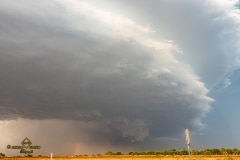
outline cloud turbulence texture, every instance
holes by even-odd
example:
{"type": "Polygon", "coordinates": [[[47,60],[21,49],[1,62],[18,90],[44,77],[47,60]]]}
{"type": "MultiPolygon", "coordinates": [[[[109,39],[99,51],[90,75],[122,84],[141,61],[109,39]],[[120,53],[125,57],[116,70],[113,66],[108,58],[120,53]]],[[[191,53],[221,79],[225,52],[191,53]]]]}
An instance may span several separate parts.
{"type": "Polygon", "coordinates": [[[230,40],[233,36],[236,40],[239,36],[231,33],[229,28],[234,27],[239,22],[234,17],[234,12],[228,15],[225,11],[233,6],[232,3],[213,5],[210,1],[196,2],[186,0],[182,2],[174,1],[138,1],[139,6],[135,6],[136,1],[110,1],[107,6],[113,6],[112,10],[103,5],[98,4],[93,1],[57,0],[49,1],[45,0],[37,1],[24,0],[20,3],[13,0],[1,2],[0,9],[0,75],[0,116],[2,120],[13,120],[19,118],[35,120],[46,120],[51,119],[76,121],[84,125],[91,124],[89,135],[105,140],[112,144],[127,145],[134,142],[140,144],[145,141],[165,137],[176,137],[187,128],[193,129],[205,128],[200,119],[210,110],[210,103],[214,100],[207,95],[209,91],[206,87],[212,88],[222,81],[230,84],[230,80],[222,80],[237,67],[237,51],[231,51],[231,56],[226,55],[230,48],[238,49],[224,39],[230,40]],[[119,14],[121,8],[126,5],[135,9],[137,15],[131,14],[135,19],[119,14]],[[141,21],[137,13],[141,13],[145,9],[141,21]],[[114,13],[114,5],[119,6],[119,10],[114,13]],[[148,10],[152,10],[153,14],[149,15],[148,10]],[[227,66],[228,62],[233,62],[231,66],[227,66]],[[190,14],[195,9],[199,12],[190,14]],[[226,27],[220,25],[227,22],[226,27]],[[176,9],[170,10],[175,5],[176,9]],[[225,43],[225,47],[220,45],[225,43]]]}

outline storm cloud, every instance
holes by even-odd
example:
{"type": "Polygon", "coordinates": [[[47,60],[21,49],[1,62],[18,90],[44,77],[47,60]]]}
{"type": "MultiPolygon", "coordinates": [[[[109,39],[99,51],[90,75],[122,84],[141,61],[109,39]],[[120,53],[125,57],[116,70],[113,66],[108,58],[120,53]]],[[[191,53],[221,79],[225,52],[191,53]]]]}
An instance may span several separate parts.
{"type": "MultiPolygon", "coordinates": [[[[0,5],[0,108],[0,117],[3,122],[10,121],[37,121],[42,128],[47,125],[46,120],[53,121],[61,128],[61,123],[69,123],[71,128],[77,133],[82,133],[78,136],[72,132],[66,134],[75,137],[77,141],[88,138],[97,143],[116,147],[132,145],[137,148],[145,143],[151,146],[154,139],[175,138],[182,134],[186,127],[192,130],[204,128],[205,124],[200,121],[211,108],[210,103],[214,100],[208,96],[206,85],[212,88],[221,82],[226,82],[230,85],[230,79],[225,78],[237,67],[237,48],[226,42],[233,37],[237,40],[238,36],[232,33],[226,33],[227,28],[219,27],[221,23],[229,22],[228,27],[233,27],[238,23],[231,17],[222,17],[228,15],[224,13],[224,8],[210,4],[185,1],[183,3],[172,1],[138,1],[138,7],[134,7],[136,1],[124,2],[111,1],[107,7],[90,1],[63,1],[59,0],[49,1],[31,1],[25,0],[21,3],[11,0],[0,5]],[[119,8],[114,14],[114,5],[125,6],[136,9],[136,14],[146,8],[141,21],[139,17],[132,15],[133,18],[119,14],[119,8]],[[169,7],[174,4],[178,6],[176,10],[169,11],[163,7],[169,7]],[[229,48],[235,49],[230,56],[226,56],[226,52],[230,52],[229,48]],[[188,14],[193,9],[197,9],[198,13],[188,14]],[[228,62],[234,62],[233,66],[227,66],[228,62]],[[155,14],[148,15],[150,8],[155,14]],[[226,41],[221,38],[222,33],[226,37],[226,41]],[[215,44],[226,44],[225,48],[215,44]],[[204,11],[207,9],[216,9],[216,11],[204,11]],[[112,5],[112,10],[107,8],[112,5]],[[220,40],[215,38],[220,35],[220,40]]],[[[233,7],[232,3],[228,6],[233,7]]]]}

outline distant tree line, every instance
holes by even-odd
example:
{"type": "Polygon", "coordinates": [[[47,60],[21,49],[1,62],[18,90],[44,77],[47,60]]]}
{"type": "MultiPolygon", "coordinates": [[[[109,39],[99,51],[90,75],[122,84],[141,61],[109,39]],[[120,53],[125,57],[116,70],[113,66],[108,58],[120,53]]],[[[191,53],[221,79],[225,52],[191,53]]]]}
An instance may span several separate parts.
{"type": "MultiPolygon", "coordinates": [[[[110,151],[104,154],[107,155],[187,155],[189,154],[187,149],[184,148],[181,150],[172,149],[160,151],[150,151],[132,152],[127,153],[129,154],[124,154],[120,152],[114,152],[110,151]]],[[[194,150],[196,149],[190,150],[191,155],[240,155],[240,150],[236,148],[228,149],[230,148],[208,148],[210,149],[198,150],[194,150]]]]}

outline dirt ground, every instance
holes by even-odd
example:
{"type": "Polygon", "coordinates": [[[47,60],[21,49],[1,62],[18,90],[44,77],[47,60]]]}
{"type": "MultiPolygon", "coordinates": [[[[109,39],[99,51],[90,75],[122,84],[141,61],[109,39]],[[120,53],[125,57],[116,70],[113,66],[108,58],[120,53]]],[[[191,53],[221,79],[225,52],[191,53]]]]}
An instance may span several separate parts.
{"type": "MultiPolygon", "coordinates": [[[[218,156],[202,156],[202,155],[200,156],[159,156],[92,156],[74,157],[53,157],[52,160],[240,160],[240,155],[236,155],[218,156]]],[[[3,160],[51,160],[51,158],[49,157],[28,157],[8,157],[6,158],[0,158],[3,160]]]]}

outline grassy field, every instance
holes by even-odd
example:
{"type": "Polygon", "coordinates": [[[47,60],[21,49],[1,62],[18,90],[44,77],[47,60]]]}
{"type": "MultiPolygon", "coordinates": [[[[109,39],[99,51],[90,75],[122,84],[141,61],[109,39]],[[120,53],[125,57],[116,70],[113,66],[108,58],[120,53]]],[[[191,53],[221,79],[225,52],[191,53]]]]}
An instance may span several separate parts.
{"type": "MultiPolygon", "coordinates": [[[[240,155],[236,155],[222,156],[202,156],[202,155],[200,156],[160,156],[105,156],[79,157],[53,157],[53,160],[240,160],[240,155]]],[[[0,158],[3,160],[50,160],[50,157],[34,158],[36,157],[9,157],[7,158],[0,158]]]]}

